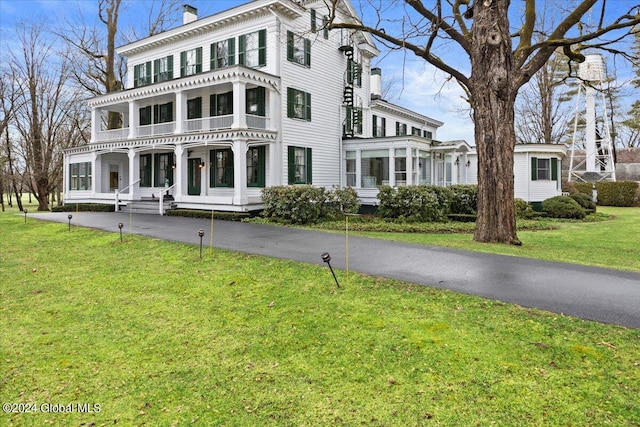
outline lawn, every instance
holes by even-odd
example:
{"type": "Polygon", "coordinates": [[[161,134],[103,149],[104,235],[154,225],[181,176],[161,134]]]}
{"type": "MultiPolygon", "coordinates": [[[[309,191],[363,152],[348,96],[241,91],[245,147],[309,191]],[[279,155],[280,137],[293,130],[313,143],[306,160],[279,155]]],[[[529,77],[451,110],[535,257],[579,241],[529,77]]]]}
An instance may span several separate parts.
{"type": "Polygon", "coordinates": [[[392,280],[350,274],[348,286],[337,289],[327,268],[219,250],[199,259],[198,247],[127,235],[122,244],[116,234],[38,221],[25,221],[14,212],[0,213],[0,358],[2,378],[0,396],[3,403],[27,403],[30,413],[0,413],[0,423],[21,426],[59,425],[264,426],[370,425],[377,426],[529,426],[640,425],[640,331],[592,322],[392,280]]]}

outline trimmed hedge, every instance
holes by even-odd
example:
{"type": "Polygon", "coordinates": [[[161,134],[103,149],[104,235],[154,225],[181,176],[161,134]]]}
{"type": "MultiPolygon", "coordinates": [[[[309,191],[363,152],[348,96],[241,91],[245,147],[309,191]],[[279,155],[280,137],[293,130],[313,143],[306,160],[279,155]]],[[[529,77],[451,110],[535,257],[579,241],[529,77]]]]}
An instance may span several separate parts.
{"type": "Polygon", "coordinates": [[[549,216],[556,218],[562,218],[581,219],[586,216],[586,212],[584,208],[569,196],[557,196],[544,200],[542,204],[543,211],[549,214],[549,216]]]}
{"type": "MultiPolygon", "coordinates": [[[[595,182],[596,188],[598,194],[597,199],[597,204],[603,206],[607,206],[630,207],[635,205],[639,202],[638,198],[639,184],[633,181],[619,181],[615,182],[595,182]]],[[[582,183],[573,183],[573,187],[580,193],[592,196],[592,183],[582,183]]]]}
{"type": "Polygon", "coordinates": [[[595,212],[597,207],[595,202],[593,202],[592,198],[593,197],[582,193],[574,193],[569,196],[584,208],[585,210],[595,212]]]}
{"type": "Polygon", "coordinates": [[[51,212],[76,212],[74,211],[83,212],[115,212],[114,205],[115,204],[84,203],[79,204],[66,204],[62,206],[58,206],[51,208],[51,212]]]}
{"type": "Polygon", "coordinates": [[[419,186],[406,186],[395,188],[388,186],[381,186],[378,195],[380,203],[377,214],[384,218],[391,218],[402,219],[410,221],[445,221],[450,212],[449,207],[449,195],[444,187],[427,186],[423,185],[419,186]]]}
{"type": "Polygon", "coordinates": [[[266,218],[270,218],[287,223],[298,224],[313,223],[324,217],[332,216],[342,213],[357,213],[360,205],[356,191],[352,188],[328,190],[322,187],[315,187],[308,185],[297,185],[295,186],[277,186],[262,189],[262,197],[264,205],[262,216],[266,218]]]}

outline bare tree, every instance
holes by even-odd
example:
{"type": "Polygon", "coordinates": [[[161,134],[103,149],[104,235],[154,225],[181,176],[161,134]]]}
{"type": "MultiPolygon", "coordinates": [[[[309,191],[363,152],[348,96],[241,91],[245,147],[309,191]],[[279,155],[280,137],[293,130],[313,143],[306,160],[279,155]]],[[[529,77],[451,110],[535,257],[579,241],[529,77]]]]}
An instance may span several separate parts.
{"type": "Polygon", "coordinates": [[[17,93],[14,123],[20,138],[21,154],[25,163],[28,188],[38,201],[38,211],[49,210],[49,195],[59,184],[62,172],[62,147],[68,143],[65,131],[70,123],[68,112],[75,101],[75,94],[67,84],[68,70],[65,64],[55,64],[54,40],[45,38],[43,28],[36,26],[24,26],[18,35],[20,46],[19,53],[10,61],[17,93]]]}
{"type": "Polygon", "coordinates": [[[635,6],[610,22],[605,22],[607,0],[578,0],[574,7],[563,10],[557,7],[554,12],[560,16],[559,24],[551,28],[536,28],[539,3],[534,0],[513,3],[508,0],[446,0],[422,1],[418,0],[370,1],[370,9],[377,12],[377,21],[372,23],[341,21],[343,2],[339,0],[326,0],[329,7],[329,27],[368,32],[385,45],[393,48],[407,49],[430,64],[452,76],[466,92],[472,109],[475,128],[474,137],[478,155],[478,209],[474,240],[481,242],[499,242],[519,245],[515,223],[513,167],[515,142],[514,107],[517,93],[547,61],[560,46],[572,61],[584,61],[584,56],[579,51],[590,48],[607,49],[624,56],[629,53],[613,49],[612,44],[630,35],[632,27],[640,22],[640,6],[635,6]],[[580,25],[582,18],[600,2],[598,13],[600,18],[595,28],[575,34],[571,30],[580,25]],[[380,9],[392,5],[405,9],[401,22],[386,21],[380,9]],[[544,35],[541,41],[535,41],[534,34],[544,35]],[[512,28],[512,22],[518,22],[518,28],[512,28]]]}

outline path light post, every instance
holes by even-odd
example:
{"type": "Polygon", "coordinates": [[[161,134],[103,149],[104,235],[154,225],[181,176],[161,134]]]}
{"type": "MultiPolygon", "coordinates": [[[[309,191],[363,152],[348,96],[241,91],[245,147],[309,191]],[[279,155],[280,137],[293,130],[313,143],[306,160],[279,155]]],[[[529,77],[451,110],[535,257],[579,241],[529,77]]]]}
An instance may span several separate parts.
{"type": "Polygon", "coordinates": [[[336,284],[339,289],[340,287],[337,278],[330,264],[331,258],[330,254],[327,252],[326,252],[321,255],[322,260],[328,265],[330,269],[336,284]]]}
{"type": "Polygon", "coordinates": [[[123,238],[122,233],[123,223],[118,223],[119,233],[120,231],[120,238],[122,244],[123,238]]]}
{"type": "Polygon", "coordinates": [[[26,209],[24,209],[24,220],[26,225],[27,220],[27,216],[28,210],[26,209]]]}
{"type": "Polygon", "coordinates": [[[70,232],[71,228],[71,222],[72,216],[70,213],[68,216],[68,229],[70,232]]]}
{"type": "Polygon", "coordinates": [[[202,241],[204,234],[204,230],[199,228],[198,235],[200,238],[200,259],[202,259],[202,241]]]}

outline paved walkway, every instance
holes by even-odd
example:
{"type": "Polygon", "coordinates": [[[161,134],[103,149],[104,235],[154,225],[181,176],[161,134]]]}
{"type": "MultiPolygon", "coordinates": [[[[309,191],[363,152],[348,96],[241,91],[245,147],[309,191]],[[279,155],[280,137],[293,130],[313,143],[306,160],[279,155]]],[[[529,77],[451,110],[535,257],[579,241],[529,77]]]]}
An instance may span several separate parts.
{"type": "MultiPolygon", "coordinates": [[[[418,245],[349,236],[349,270],[447,289],[592,320],[640,329],[640,274],[606,269],[418,245]]],[[[215,220],[214,225],[214,247],[323,265],[321,254],[328,251],[331,255],[333,268],[345,269],[346,248],[344,235],[291,228],[215,220]]],[[[72,224],[118,232],[118,222],[124,223],[123,232],[150,236],[162,239],[196,244],[200,241],[197,234],[199,229],[205,230],[204,244],[209,244],[210,220],[124,213],[98,213],[81,212],[73,213],[72,224]]],[[[36,218],[67,223],[67,213],[28,214],[36,218]]]]}

